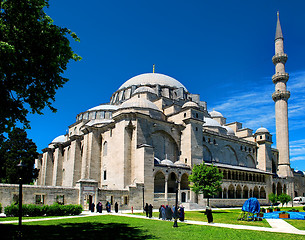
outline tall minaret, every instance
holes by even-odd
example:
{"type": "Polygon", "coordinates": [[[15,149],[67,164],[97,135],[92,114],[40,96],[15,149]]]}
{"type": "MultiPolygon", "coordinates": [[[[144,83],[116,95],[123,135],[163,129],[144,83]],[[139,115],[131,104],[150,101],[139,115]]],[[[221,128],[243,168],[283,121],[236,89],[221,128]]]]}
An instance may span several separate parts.
{"type": "Polygon", "coordinates": [[[281,177],[288,177],[292,176],[292,172],[290,167],[289,146],[288,120],[288,100],[290,96],[290,92],[286,90],[286,83],[289,78],[289,74],[285,72],[285,64],[287,60],[287,54],[284,53],[282,29],[281,28],[279,17],[279,12],[277,12],[277,23],[275,39],[275,54],[272,59],[275,66],[275,73],[272,77],[272,80],[275,85],[275,92],[271,95],[275,103],[276,132],[276,146],[279,152],[278,169],[277,173],[281,177]]]}

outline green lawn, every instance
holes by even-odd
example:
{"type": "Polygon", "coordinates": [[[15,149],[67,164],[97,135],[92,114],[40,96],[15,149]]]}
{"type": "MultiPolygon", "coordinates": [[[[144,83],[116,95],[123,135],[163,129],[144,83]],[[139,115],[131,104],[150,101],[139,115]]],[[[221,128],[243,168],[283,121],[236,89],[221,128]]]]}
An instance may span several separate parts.
{"type": "MultiPolygon", "coordinates": [[[[108,239],[162,239],[185,239],[189,240],[196,239],[252,239],[277,239],[293,240],[304,239],[304,236],[289,234],[284,234],[245,230],[240,230],[207,226],[200,226],[183,223],[179,223],[179,228],[173,228],[173,222],[131,218],[109,215],[97,216],[54,220],[26,223],[23,226],[23,238],[32,240],[41,239],[45,240],[52,239],[108,239]]],[[[1,239],[12,239],[18,226],[15,224],[0,224],[1,239]]]]}
{"type": "Polygon", "coordinates": [[[288,219],[290,220],[284,220],[296,228],[300,230],[305,230],[305,220],[292,220],[288,219]]]}
{"type": "MultiPolygon", "coordinates": [[[[257,226],[266,227],[270,227],[270,226],[266,220],[264,219],[261,221],[238,221],[237,219],[242,211],[238,209],[231,209],[229,210],[213,210],[213,222],[216,223],[225,223],[229,224],[246,225],[257,226]]],[[[191,220],[207,222],[207,218],[203,211],[186,211],[185,214],[185,219],[187,220],[191,220]]],[[[159,214],[159,213],[154,211],[153,216],[158,218],[159,214]]],[[[139,215],[145,215],[142,213],[136,213],[139,215]]]]}

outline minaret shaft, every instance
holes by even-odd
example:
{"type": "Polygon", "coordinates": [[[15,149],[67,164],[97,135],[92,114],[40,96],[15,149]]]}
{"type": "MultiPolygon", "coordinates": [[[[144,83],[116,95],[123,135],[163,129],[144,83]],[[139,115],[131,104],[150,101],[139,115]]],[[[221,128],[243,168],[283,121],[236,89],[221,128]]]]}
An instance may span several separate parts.
{"type": "Polygon", "coordinates": [[[278,175],[281,177],[288,177],[292,176],[292,172],[290,167],[289,146],[288,116],[288,100],[291,92],[287,91],[286,84],[290,76],[285,72],[285,64],[288,58],[284,51],[283,38],[278,14],[275,42],[275,54],[272,60],[275,65],[275,73],[272,78],[275,85],[275,91],[272,96],[275,103],[276,132],[276,146],[279,152],[278,169],[278,175]]]}

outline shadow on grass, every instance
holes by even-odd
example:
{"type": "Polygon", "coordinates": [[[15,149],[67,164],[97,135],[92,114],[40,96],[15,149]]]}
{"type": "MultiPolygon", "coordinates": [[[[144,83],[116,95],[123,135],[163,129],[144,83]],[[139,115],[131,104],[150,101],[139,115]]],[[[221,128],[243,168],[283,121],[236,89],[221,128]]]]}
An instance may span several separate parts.
{"type": "MultiPolygon", "coordinates": [[[[146,234],[142,229],[131,227],[127,224],[113,223],[109,223],[105,224],[101,223],[96,223],[83,223],[52,225],[23,225],[22,228],[23,235],[23,239],[36,240],[45,240],[54,239],[58,240],[63,239],[127,239],[156,239],[156,237],[152,235],[146,234]]],[[[1,235],[0,238],[3,239],[16,239],[16,232],[18,229],[18,225],[2,224],[1,223],[0,228],[1,235]]]]}
{"type": "MultiPolygon", "coordinates": [[[[230,213],[232,212],[224,211],[212,211],[212,214],[218,214],[227,213],[225,214],[230,213]]],[[[199,211],[199,213],[203,213],[204,215],[205,211],[199,211]]]]}

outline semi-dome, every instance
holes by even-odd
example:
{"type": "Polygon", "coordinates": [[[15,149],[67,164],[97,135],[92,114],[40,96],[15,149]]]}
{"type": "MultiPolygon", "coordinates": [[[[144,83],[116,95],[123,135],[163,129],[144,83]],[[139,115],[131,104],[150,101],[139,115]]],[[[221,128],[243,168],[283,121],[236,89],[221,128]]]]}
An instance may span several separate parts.
{"type": "Polygon", "coordinates": [[[234,136],[235,134],[234,130],[230,127],[228,126],[223,126],[227,131],[227,135],[229,135],[234,136]]]}
{"type": "Polygon", "coordinates": [[[51,142],[54,143],[61,143],[66,141],[66,136],[65,135],[61,135],[57,137],[51,142]]]}
{"type": "Polygon", "coordinates": [[[194,102],[190,101],[186,102],[182,107],[182,108],[191,107],[197,107],[198,109],[198,104],[194,102]]]}
{"type": "Polygon", "coordinates": [[[202,125],[205,127],[222,127],[217,121],[210,118],[204,117],[204,122],[206,122],[202,125]]]}
{"type": "Polygon", "coordinates": [[[161,164],[166,165],[174,165],[174,164],[171,160],[167,159],[165,159],[161,161],[161,164]]]}
{"type": "Polygon", "coordinates": [[[260,133],[268,133],[269,135],[269,132],[266,128],[262,127],[261,127],[257,129],[255,133],[257,134],[260,133]]]}
{"type": "Polygon", "coordinates": [[[137,86],[156,85],[167,86],[175,88],[184,88],[185,92],[187,89],[180,82],[173,78],[163,74],[155,73],[144,73],[146,74],[141,74],[134,77],[128,80],[122,85],[121,85],[119,89],[122,89],[127,88],[131,86],[137,86]]]}
{"type": "Polygon", "coordinates": [[[223,116],[220,112],[216,111],[213,109],[214,110],[210,112],[210,115],[212,118],[217,117],[223,117],[223,116]]]}
{"type": "Polygon", "coordinates": [[[86,111],[91,111],[106,110],[104,111],[111,110],[117,110],[118,108],[118,106],[116,105],[106,104],[103,104],[99,105],[95,107],[89,109],[86,111]]]}
{"type": "Polygon", "coordinates": [[[133,94],[142,93],[148,92],[151,93],[156,94],[156,93],[152,88],[144,86],[145,87],[140,87],[135,90],[133,94]]]}
{"type": "Polygon", "coordinates": [[[138,108],[153,109],[159,111],[160,111],[158,107],[152,102],[146,99],[147,98],[142,98],[134,97],[124,102],[120,105],[120,109],[133,108],[138,108]]]}

